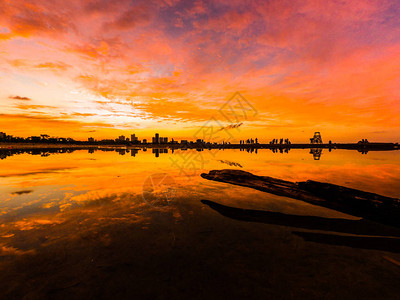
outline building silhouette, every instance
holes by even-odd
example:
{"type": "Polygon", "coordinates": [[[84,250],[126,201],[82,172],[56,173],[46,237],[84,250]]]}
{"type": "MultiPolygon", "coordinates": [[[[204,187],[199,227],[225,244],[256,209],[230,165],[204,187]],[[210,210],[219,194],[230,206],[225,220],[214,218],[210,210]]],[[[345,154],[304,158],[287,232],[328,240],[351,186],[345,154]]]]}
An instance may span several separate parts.
{"type": "Polygon", "coordinates": [[[138,142],[138,136],[137,138],[135,134],[132,134],[131,137],[131,142],[136,143],[138,142]]]}
{"type": "Polygon", "coordinates": [[[152,143],[155,144],[164,144],[168,143],[168,137],[160,137],[160,136],[157,132],[154,137],[152,139],[152,143]]]}
{"type": "Polygon", "coordinates": [[[322,140],[320,132],[316,132],[315,131],[314,136],[315,137],[311,138],[310,139],[311,144],[321,144],[323,143],[322,140]]]}

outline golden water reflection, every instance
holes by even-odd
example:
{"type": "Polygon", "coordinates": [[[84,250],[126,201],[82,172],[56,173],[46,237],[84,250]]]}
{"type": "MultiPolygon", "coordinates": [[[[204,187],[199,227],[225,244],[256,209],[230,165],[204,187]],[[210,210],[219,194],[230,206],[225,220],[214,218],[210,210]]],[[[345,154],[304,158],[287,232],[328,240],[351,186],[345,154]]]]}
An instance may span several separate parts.
{"type": "MultiPolygon", "coordinates": [[[[147,212],[159,208],[148,205],[142,195],[144,182],[156,174],[166,174],[174,180],[170,188],[174,193],[174,198],[170,205],[161,209],[171,211],[173,216],[181,217],[178,211],[173,212],[179,203],[193,203],[199,199],[217,200],[221,203],[240,207],[264,209],[294,214],[317,215],[331,217],[345,217],[341,213],[310,205],[294,200],[247,189],[204,180],[199,175],[212,169],[233,168],[245,170],[256,174],[270,176],[292,181],[313,180],[328,182],[396,197],[400,195],[400,158],[399,151],[383,152],[370,152],[367,156],[354,151],[339,150],[323,153],[323,160],[316,161],[304,150],[293,150],[288,153],[273,153],[268,150],[258,150],[257,154],[236,150],[221,150],[217,152],[191,150],[162,153],[156,156],[153,151],[137,151],[122,150],[128,155],[119,155],[113,151],[94,151],[79,150],[74,152],[44,156],[34,156],[26,154],[15,155],[1,161],[0,178],[1,182],[0,215],[2,220],[1,233],[3,248],[10,244],[9,241],[16,237],[16,232],[31,230],[59,225],[78,212],[80,216],[87,213],[87,219],[93,222],[149,222],[147,212]],[[183,164],[189,160],[192,156],[192,164],[183,164]]],[[[4,250],[6,254],[12,250],[4,250]]]]}

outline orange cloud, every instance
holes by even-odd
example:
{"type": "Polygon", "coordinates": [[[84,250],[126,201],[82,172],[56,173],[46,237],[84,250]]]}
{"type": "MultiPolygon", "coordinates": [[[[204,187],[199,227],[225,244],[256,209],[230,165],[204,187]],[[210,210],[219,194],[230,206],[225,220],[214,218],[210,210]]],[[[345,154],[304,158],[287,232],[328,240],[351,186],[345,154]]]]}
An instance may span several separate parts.
{"type": "Polygon", "coordinates": [[[62,71],[66,70],[72,66],[70,66],[64,63],[60,62],[46,62],[44,63],[40,63],[36,65],[35,64],[35,68],[42,69],[47,69],[62,70],[62,71]]]}

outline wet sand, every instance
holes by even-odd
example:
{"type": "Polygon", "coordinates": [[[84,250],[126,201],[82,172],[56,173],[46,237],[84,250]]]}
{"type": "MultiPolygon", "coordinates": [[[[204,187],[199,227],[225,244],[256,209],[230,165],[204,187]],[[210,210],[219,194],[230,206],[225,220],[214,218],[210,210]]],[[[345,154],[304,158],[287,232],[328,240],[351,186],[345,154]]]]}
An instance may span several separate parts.
{"type": "Polygon", "coordinates": [[[221,215],[196,199],[178,199],[173,205],[159,210],[141,206],[129,209],[124,203],[118,210],[115,203],[106,201],[93,203],[82,209],[71,210],[65,217],[64,222],[43,230],[39,228],[19,237],[21,250],[27,239],[37,241],[38,247],[35,251],[10,257],[3,251],[0,260],[0,291],[3,299],[162,299],[243,299],[257,299],[266,298],[287,299],[356,298],[375,299],[379,298],[394,299],[400,294],[400,267],[392,261],[400,261],[400,253],[362,249],[309,242],[292,232],[297,228],[235,220],[221,215]],[[121,218],[120,209],[124,210],[127,220],[118,222],[106,221],[115,218],[121,218]],[[102,209],[102,215],[90,219],[91,211],[102,209]]]}

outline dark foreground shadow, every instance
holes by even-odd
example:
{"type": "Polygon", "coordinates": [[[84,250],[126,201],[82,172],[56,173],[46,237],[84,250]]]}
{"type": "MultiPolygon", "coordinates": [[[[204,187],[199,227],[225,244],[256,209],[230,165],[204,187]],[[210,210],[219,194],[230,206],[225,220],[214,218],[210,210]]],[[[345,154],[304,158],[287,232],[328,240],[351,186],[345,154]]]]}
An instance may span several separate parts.
{"type": "Polygon", "coordinates": [[[341,235],[294,231],[293,233],[303,238],[308,241],[326,244],[346,246],[356,248],[379,250],[400,253],[400,239],[392,237],[400,237],[400,229],[384,225],[363,219],[359,220],[352,220],[333,218],[328,218],[313,216],[308,216],[292,215],[276,212],[236,208],[224,205],[208,200],[201,200],[202,203],[207,205],[222,215],[229,218],[242,221],[263,223],[315,230],[320,230],[353,234],[374,236],[376,237],[346,236],[341,235]]]}

